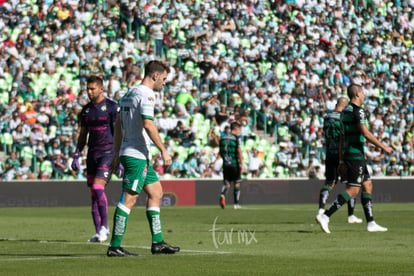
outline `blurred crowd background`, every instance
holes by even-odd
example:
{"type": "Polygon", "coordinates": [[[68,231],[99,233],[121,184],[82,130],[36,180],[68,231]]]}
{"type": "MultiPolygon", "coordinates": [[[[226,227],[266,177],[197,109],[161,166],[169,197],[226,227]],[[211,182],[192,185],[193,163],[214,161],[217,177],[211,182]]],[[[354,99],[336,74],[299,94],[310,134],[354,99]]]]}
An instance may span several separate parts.
{"type": "MultiPolygon", "coordinates": [[[[243,177],[278,178],[306,177],[324,179],[325,155],[322,127],[325,114],[334,109],[337,98],[346,94],[347,87],[352,81],[360,83],[365,91],[370,130],[382,141],[394,147],[395,153],[389,156],[367,144],[367,156],[372,176],[414,176],[413,130],[414,78],[414,47],[413,42],[414,20],[414,1],[355,0],[351,1],[332,0],[240,1],[185,0],[155,1],[0,0],[0,125],[1,131],[0,172],[3,182],[18,179],[85,179],[85,170],[75,174],[69,167],[76,143],[77,115],[88,101],[85,79],[90,74],[100,75],[104,78],[107,97],[118,100],[128,88],[140,82],[146,61],[160,59],[170,64],[171,70],[164,91],[157,93],[156,121],[163,139],[173,157],[172,166],[165,168],[156,149],[152,149],[152,162],[161,179],[192,177],[221,178],[222,161],[218,154],[218,138],[226,132],[231,121],[236,120],[242,124],[242,147],[245,157],[243,177]]],[[[81,165],[86,166],[84,150],[81,165]]]]}

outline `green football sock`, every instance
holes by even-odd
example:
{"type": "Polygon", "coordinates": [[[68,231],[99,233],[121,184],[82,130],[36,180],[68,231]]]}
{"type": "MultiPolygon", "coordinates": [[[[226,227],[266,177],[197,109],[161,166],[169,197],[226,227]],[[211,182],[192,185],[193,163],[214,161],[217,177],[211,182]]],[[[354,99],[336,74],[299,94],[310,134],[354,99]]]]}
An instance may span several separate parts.
{"type": "Polygon", "coordinates": [[[111,239],[110,246],[115,247],[120,247],[127,228],[127,224],[130,212],[130,209],[126,207],[126,206],[122,204],[118,204],[117,208],[116,208],[114,216],[114,220],[113,231],[111,239]]]}
{"type": "Polygon", "coordinates": [[[329,193],[331,189],[328,185],[324,185],[320,191],[319,202],[319,207],[320,209],[324,209],[325,207],[325,205],[329,196],[329,193]]]}
{"type": "Polygon", "coordinates": [[[240,195],[240,188],[239,186],[235,186],[234,189],[234,203],[237,204],[239,203],[240,195]]]}
{"type": "Polygon", "coordinates": [[[354,198],[350,198],[350,200],[348,202],[348,216],[350,216],[354,215],[354,211],[356,199],[354,196],[354,198]]]}
{"type": "Polygon", "coordinates": [[[343,192],[339,194],[331,205],[329,209],[325,212],[325,216],[326,215],[329,217],[339,209],[343,204],[347,203],[350,199],[350,198],[347,192],[343,191],[343,192]]]}
{"type": "Polygon", "coordinates": [[[226,197],[228,189],[227,185],[225,183],[222,187],[221,191],[221,195],[222,197],[226,197]]]}
{"type": "Polygon", "coordinates": [[[362,193],[361,199],[361,203],[363,206],[364,213],[366,218],[367,222],[370,222],[374,220],[373,216],[372,205],[372,195],[367,193],[362,193]]]}
{"type": "Polygon", "coordinates": [[[155,243],[161,242],[163,241],[162,228],[160,216],[160,208],[158,207],[151,207],[146,210],[146,213],[149,224],[152,237],[152,242],[155,243]]]}

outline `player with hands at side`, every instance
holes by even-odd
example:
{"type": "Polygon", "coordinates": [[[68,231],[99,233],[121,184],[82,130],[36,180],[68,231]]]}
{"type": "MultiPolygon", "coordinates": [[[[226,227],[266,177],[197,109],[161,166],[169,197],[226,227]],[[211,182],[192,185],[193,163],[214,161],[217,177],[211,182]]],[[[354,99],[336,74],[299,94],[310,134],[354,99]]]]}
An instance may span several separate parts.
{"type": "Polygon", "coordinates": [[[176,246],[171,246],[164,241],[160,214],[160,205],[163,194],[162,186],[151,164],[150,147],[152,143],[159,149],[165,166],[169,166],[171,162],[171,157],[167,151],[159,135],[157,127],[154,122],[154,116],[155,98],[154,91],[161,91],[164,85],[170,69],[167,65],[159,61],[153,60],[145,65],[145,75],[140,85],[131,87],[127,93],[120,99],[120,112],[115,126],[114,147],[115,153],[110,168],[115,168],[121,163],[125,169],[122,184],[122,191],[121,198],[115,210],[113,232],[107,253],[107,257],[123,257],[136,256],[137,254],[131,253],[124,249],[121,244],[126,231],[130,213],[142,191],[147,194],[146,213],[152,239],[151,254],[172,254],[179,252],[180,248],[176,246]]]}
{"type": "Polygon", "coordinates": [[[372,232],[386,232],[388,229],[377,224],[374,220],[372,206],[372,197],[373,185],[367,167],[364,149],[365,139],[388,154],[393,154],[393,148],[380,142],[367,128],[367,124],[366,111],[362,108],[365,98],[364,91],[360,85],[353,83],[348,88],[348,96],[351,102],[343,110],[341,116],[343,131],[341,137],[339,155],[340,153],[339,169],[342,181],[346,185],[346,189],[338,195],[328,210],[323,213],[316,216],[316,219],[324,232],[330,233],[329,226],[330,217],[342,206],[350,200],[350,198],[357,196],[362,187],[361,201],[367,223],[367,231],[372,232]]]}
{"type": "Polygon", "coordinates": [[[225,134],[220,138],[219,145],[219,153],[223,160],[223,185],[221,190],[219,202],[220,206],[224,209],[226,206],[226,195],[233,184],[233,189],[234,209],[239,209],[242,207],[239,205],[240,195],[240,188],[242,180],[241,178],[241,174],[243,170],[243,156],[242,151],[240,146],[241,144],[240,137],[241,125],[237,122],[232,122],[230,125],[230,132],[225,134]]]}
{"type": "Polygon", "coordinates": [[[87,93],[90,101],[82,109],[78,117],[79,124],[77,145],[71,166],[73,170],[78,171],[80,168],[79,158],[82,151],[87,144],[88,149],[86,162],[87,180],[87,184],[89,188],[92,202],[91,207],[93,221],[95,228],[95,233],[89,240],[89,242],[103,242],[107,240],[109,235],[108,218],[108,201],[105,191],[105,187],[111,176],[110,166],[113,155],[113,132],[118,110],[117,104],[104,96],[104,90],[103,81],[100,77],[94,76],[90,76],[87,80],[87,93]]]}
{"type": "MultiPolygon", "coordinates": [[[[321,188],[319,198],[319,207],[318,214],[325,212],[325,205],[331,191],[339,180],[339,147],[341,132],[342,131],[341,114],[342,110],[347,106],[348,100],[344,97],[339,97],[334,110],[326,114],[324,118],[323,130],[326,147],[326,160],[325,164],[326,168],[325,173],[325,185],[321,188]]],[[[362,223],[363,220],[354,215],[355,198],[351,198],[348,202],[348,223],[362,223]]]]}

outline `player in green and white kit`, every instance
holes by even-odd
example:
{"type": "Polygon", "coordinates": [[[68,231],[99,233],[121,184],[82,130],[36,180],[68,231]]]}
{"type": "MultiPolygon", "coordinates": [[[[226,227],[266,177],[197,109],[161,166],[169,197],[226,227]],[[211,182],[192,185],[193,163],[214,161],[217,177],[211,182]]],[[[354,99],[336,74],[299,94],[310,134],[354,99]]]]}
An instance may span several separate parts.
{"type": "Polygon", "coordinates": [[[357,84],[351,84],[348,88],[348,95],[350,102],[342,112],[343,134],[341,138],[340,149],[340,175],[342,180],[346,185],[346,189],[338,195],[328,210],[323,213],[316,216],[316,219],[324,232],[330,233],[329,226],[329,217],[333,214],[353,197],[357,196],[362,186],[361,202],[363,206],[365,216],[368,224],[366,229],[370,232],[383,232],[389,230],[379,225],[374,221],[372,207],[372,193],[373,187],[367,167],[365,157],[364,149],[365,139],[389,154],[394,151],[391,147],[381,143],[368,129],[366,123],[366,113],[362,106],[364,103],[365,97],[364,92],[361,86],[357,84]]]}
{"type": "Polygon", "coordinates": [[[114,139],[114,157],[110,168],[117,168],[120,161],[124,167],[123,186],[123,193],[115,211],[112,237],[107,253],[109,257],[116,256],[121,257],[137,255],[127,251],[120,246],[122,242],[127,226],[129,215],[138,198],[143,189],[148,196],[146,212],[151,231],[152,241],[151,250],[152,254],[172,254],[178,252],[180,248],[167,244],[163,239],[160,215],[160,204],[163,194],[162,186],[151,164],[149,151],[152,143],[160,150],[164,163],[167,167],[171,162],[171,158],[163,144],[154,121],[155,91],[159,91],[163,88],[167,75],[170,71],[168,66],[159,61],[151,61],[145,65],[145,75],[141,84],[135,87],[131,87],[127,93],[120,100],[120,115],[117,120],[114,139]]]}
{"type": "Polygon", "coordinates": [[[243,157],[242,152],[240,146],[240,136],[241,127],[238,122],[232,122],[230,126],[230,132],[225,134],[220,138],[219,147],[219,153],[223,160],[223,184],[220,196],[220,200],[219,202],[221,207],[225,209],[226,203],[226,197],[227,193],[230,188],[231,184],[233,184],[234,198],[234,209],[240,209],[241,207],[239,204],[240,195],[241,175],[243,163],[243,157]]]}
{"type": "MultiPolygon", "coordinates": [[[[339,163],[339,143],[342,130],[341,115],[342,110],[347,106],[348,100],[344,97],[340,97],[336,103],[335,110],[326,114],[323,125],[326,153],[325,185],[320,189],[319,204],[319,214],[325,212],[325,205],[329,196],[329,193],[337,183],[339,179],[338,169],[339,163]]],[[[351,198],[348,202],[348,223],[362,223],[362,220],[354,215],[355,198],[351,198]]]]}

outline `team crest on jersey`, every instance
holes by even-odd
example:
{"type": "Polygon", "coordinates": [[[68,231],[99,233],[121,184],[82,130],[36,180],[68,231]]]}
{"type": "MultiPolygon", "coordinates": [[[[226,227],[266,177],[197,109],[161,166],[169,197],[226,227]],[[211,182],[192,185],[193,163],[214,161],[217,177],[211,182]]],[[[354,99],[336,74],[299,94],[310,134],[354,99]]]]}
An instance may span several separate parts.
{"type": "Polygon", "coordinates": [[[101,108],[101,111],[105,112],[107,110],[107,106],[105,105],[104,104],[101,108]]]}
{"type": "Polygon", "coordinates": [[[153,100],[154,102],[154,98],[152,97],[148,97],[148,101],[152,102],[153,100]]]}

